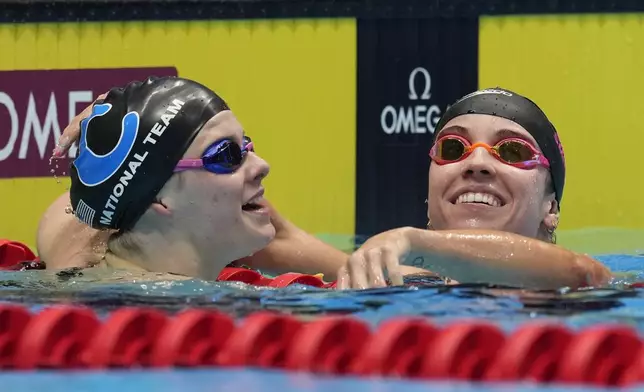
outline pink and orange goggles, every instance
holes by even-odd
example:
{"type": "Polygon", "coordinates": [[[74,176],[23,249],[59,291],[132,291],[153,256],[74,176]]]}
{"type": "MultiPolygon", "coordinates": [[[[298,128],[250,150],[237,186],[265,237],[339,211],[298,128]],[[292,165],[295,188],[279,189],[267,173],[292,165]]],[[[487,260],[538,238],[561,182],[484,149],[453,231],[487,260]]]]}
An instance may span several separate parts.
{"type": "Polygon", "coordinates": [[[446,135],[439,138],[431,149],[429,155],[437,164],[441,165],[458,162],[467,158],[476,148],[481,147],[485,149],[495,158],[505,164],[522,169],[530,169],[538,165],[548,168],[550,167],[548,160],[527,141],[519,138],[508,138],[501,140],[493,146],[480,142],[472,144],[466,138],[456,135],[446,135]]]}

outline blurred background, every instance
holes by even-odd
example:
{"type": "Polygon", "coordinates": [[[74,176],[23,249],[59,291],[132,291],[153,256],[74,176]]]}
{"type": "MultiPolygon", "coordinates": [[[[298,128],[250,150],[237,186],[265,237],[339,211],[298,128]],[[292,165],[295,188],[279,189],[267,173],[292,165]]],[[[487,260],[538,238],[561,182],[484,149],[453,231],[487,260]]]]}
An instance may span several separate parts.
{"type": "Polygon", "coordinates": [[[112,87],[151,76],[177,75],[201,82],[224,96],[256,144],[256,151],[273,166],[266,184],[268,197],[285,216],[304,229],[342,249],[351,249],[355,242],[380,231],[406,225],[425,227],[429,139],[441,114],[456,99],[479,88],[500,86],[528,96],[543,108],[557,128],[566,152],[567,176],[558,240],[567,247],[591,253],[632,253],[644,250],[644,207],[641,203],[644,133],[642,122],[644,79],[644,3],[633,1],[540,1],[458,0],[406,1],[194,0],[9,1],[0,2],[0,237],[24,242],[35,249],[36,222],[49,203],[68,188],[67,162],[48,162],[55,142],[68,122],[97,96],[112,87]]]}

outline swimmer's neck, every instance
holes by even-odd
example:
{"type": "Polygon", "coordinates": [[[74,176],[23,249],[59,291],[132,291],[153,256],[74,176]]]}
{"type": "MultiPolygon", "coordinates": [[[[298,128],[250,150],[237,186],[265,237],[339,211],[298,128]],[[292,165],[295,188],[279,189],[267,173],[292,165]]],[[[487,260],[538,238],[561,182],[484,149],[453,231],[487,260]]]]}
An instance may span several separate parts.
{"type": "Polygon", "coordinates": [[[100,265],[102,267],[118,270],[139,271],[146,271],[148,270],[140,266],[135,263],[120,257],[109,251],[105,255],[105,256],[100,265]]]}
{"type": "MultiPolygon", "coordinates": [[[[141,259],[117,255],[108,249],[102,261],[99,265],[101,267],[116,270],[136,271],[143,272],[163,273],[186,277],[195,278],[206,280],[216,280],[220,272],[229,262],[220,260],[215,260],[211,263],[205,264],[197,262],[189,262],[192,258],[186,257],[189,253],[185,250],[175,255],[168,249],[165,257],[158,253],[154,255],[148,255],[141,259]],[[184,263],[177,265],[174,260],[184,260],[184,263]]],[[[179,246],[174,246],[175,250],[179,246]]]]}
{"type": "MultiPolygon", "coordinates": [[[[191,277],[178,274],[158,272],[151,272],[132,262],[118,256],[108,251],[103,259],[100,263],[93,266],[94,267],[103,268],[108,270],[121,271],[127,271],[128,273],[127,277],[135,279],[138,281],[146,280],[153,281],[182,280],[191,279],[191,277]]],[[[121,275],[118,279],[122,279],[121,275]]]]}

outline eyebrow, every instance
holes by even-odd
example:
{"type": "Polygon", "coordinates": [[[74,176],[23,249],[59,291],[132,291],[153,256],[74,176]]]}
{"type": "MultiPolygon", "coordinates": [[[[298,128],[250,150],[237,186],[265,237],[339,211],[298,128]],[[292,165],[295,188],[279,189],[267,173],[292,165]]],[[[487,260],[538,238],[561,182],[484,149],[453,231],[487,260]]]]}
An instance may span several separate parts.
{"type": "Polygon", "coordinates": [[[467,128],[457,125],[453,125],[442,129],[439,133],[439,134],[443,133],[447,133],[456,134],[463,136],[469,136],[469,131],[467,128]]]}
{"type": "Polygon", "coordinates": [[[511,137],[523,139],[530,140],[528,136],[527,138],[526,135],[510,129],[502,129],[498,131],[497,131],[495,135],[496,136],[500,138],[504,138],[511,137]]]}
{"type": "MultiPolygon", "coordinates": [[[[503,139],[504,138],[518,138],[530,141],[530,139],[526,137],[526,135],[510,129],[501,129],[494,133],[495,138],[503,139]]],[[[462,136],[469,137],[471,133],[469,129],[465,127],[457,125],[453,125],[443,129],[440,133],[448,132],[449,133],[457,134],[462,136]]]]}

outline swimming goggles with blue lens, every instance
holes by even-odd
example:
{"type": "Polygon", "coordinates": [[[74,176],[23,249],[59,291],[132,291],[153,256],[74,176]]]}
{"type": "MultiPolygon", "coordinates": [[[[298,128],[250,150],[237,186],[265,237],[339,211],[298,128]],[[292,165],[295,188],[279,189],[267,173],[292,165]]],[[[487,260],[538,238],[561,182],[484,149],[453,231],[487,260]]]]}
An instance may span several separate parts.
{"type": "Polygon", "coordinates": [[[229,174],[235,172],[243,163],[248,152],[254,152],[254,146],[252,140],[248,137],[244,135],[243,142],[243,146],[239,146],[239,144],[233,140],[228,138],[219,140],[210,145],[204,152],[201,159],[183,159],[179,161],[175,168],[174,172],[178,172],[186,170],[204,169],[215,174],[229,174]]]}

